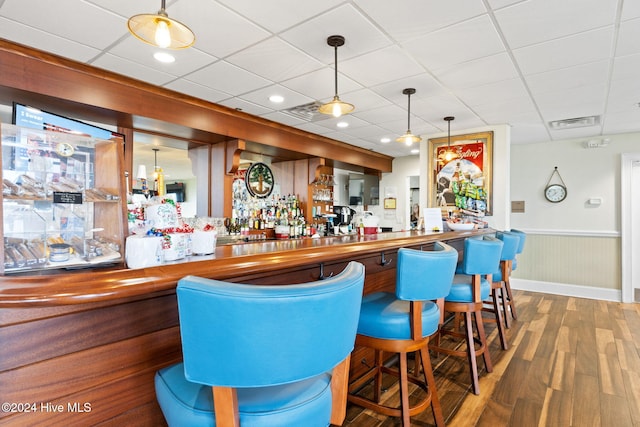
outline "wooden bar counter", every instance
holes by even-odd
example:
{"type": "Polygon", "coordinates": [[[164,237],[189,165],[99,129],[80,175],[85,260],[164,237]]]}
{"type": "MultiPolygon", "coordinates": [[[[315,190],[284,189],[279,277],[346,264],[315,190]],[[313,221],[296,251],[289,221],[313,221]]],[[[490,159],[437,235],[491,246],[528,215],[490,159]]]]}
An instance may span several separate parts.
{"type": "MultiPolygon", "coordinates": [[[[218,246],[214,255],[191,258],[187,261],[152,268],[132,270],[120,268],[99,269],[25,276],[5,276],[0,278],[0,401],[4,403],[0,416],[0,424],[31,425],[161,425],[165,422],[154,398],[153,375],[158,369],[181,360],[181,351],[175,290],[176,282],[187,274],[230,281],[263,285],[304,282],[339,273],[350,260],[362,261],[366,268],[365,293],[394,289],[396,251],[402,247],[429,249],[436,240],[447,242],[461,251],[465,237],[493,232],[489,229],[466,232],[425,233],[419,232],[396,232],[362,236],[340,236],[323,238],[257,242],[218,246]]],[[[368,355],[364,349],[356,349],[352,362],[352,372],[357,373],[368,355]]]]}

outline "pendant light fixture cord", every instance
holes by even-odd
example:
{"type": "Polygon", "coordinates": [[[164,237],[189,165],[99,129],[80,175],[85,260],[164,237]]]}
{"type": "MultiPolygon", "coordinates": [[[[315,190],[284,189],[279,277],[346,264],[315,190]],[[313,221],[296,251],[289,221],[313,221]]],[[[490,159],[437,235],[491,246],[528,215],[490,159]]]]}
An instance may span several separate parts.
{"type": "Polygon", "coordinates": [[[409,92],[408,95],[408,115],[407,113],[408,121],[407,127],[408,133],[410,130],[410,102],[411,92],[409,92]]]}
{"type": "Polygon", "coordinates": [[[335,94],[336,98],[338,95],[338,47],[336,44],[334,47],[334,60],[335,58],[334,64],[335,64],[334,68],[335,94]]]}

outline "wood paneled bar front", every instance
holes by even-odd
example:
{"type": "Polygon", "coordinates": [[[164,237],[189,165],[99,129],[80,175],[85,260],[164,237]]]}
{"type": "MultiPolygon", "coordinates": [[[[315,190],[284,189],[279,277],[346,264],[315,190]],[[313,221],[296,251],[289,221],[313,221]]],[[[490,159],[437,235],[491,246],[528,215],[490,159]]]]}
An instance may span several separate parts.
{"type": "MultiPolygon", "coordinates": [[[[397,249],[404,247],[428,249],[437,241],[446,241],[461,251],[464,238],[491,232],[491,229],[466,232],[425,233],[419,232],[397,232],[363,236],[348,236],[246,243],[218,246],[214,255],[203,257],[192,257],[190,261],[137,270],[116,268],[58,273],[36,276],[4,276],[0,280],[0,401],[12,404],[0,413],[0,424],[31,425],[130,425],[161,425],[163,420],[155,399],[153,376],[157,369],[181,360],[181,351],[175,290],[177,280],[189,274],[229,281],[263,285],[306,282],[339,273],[350,260],[358,260],[366,266],[365,293],[394,288],[397,249]]],[[[351,370],[356,374],[368,356],[365,349],[355,349],[351,370]]]]}

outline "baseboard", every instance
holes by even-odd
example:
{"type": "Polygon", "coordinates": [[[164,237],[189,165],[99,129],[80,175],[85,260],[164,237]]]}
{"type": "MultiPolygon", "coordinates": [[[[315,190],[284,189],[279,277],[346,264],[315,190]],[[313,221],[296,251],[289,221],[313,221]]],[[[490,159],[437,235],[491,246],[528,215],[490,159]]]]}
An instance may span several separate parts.
{"type": "Polygon", "coordinates": [[[595,287],[538,281],[523,279],[512,278],[510,280],[512,289],[525,290],[525,291],[538,292],[574,297],[591,299],[613,301],[618,302],[622,301],[622,295],[621,290],[595,287]]]}

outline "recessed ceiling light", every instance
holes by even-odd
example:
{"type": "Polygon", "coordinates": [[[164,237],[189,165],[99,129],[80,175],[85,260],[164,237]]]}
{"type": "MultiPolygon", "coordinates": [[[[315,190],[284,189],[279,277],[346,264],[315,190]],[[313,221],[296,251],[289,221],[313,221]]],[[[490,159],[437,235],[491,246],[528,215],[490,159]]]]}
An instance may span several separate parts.
{"type": "Polygon", "coordinates": [[[337,127],[341,128],[345,128],[349,126],[349,123],[347,122],[342,121],[337,123],[337,127]]]}
{"type": "Polygon", "coordinates": [[[269,98],[270,102],[277,103],[281,103],[284,101],[284,97],[280,95],[271,95],[269,98]]]}
{"type": "Polygon", "coordinates": [[[412,154],[419,154],[420,150],[418,149],[413,149],[409,152],[412,154]]]}
{"type": "Polygon", "coordinates": [[[382,143],[386,143],[384,144],[391,142],[391,139],[388,137],[384,137],[380,139],[381,144],[382,143]]]}
{"type": "Polygon", "coordinates": [[[166,52],[157,52],[152,56],[158,61],[164,63],[171,63],[175,62],[175,57],[172,55],[166,52]]]}

